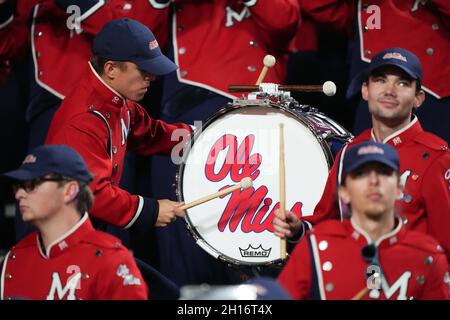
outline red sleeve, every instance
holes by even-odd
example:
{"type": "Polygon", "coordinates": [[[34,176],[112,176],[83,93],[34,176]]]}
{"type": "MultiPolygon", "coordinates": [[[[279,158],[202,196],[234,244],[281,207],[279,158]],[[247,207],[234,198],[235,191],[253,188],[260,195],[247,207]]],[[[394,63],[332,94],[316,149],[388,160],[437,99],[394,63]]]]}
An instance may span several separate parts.
{"type": "MultiPolygon", "coordinates": [[[[91,183],[90,186],[95,196],[95,201],[90,213],[95,217],[114,225],[122,227],[127,226],[130,222],[135,220],[145,208],[145,199],[131,194],[117,186],[113,185],[111,180],[112,164],[110,157],[107,151],[108,131],[103,121],[92,114],[87,113],[76,118],[76,121],[69,124],[55,134],[47,137],[46,144],[66,144],[77,150],[86,162],[90,171],[94,174],[94,179],[91,183]]],[[[153,219],[153,225],[156,220],[156,215],[153,219]]]]}
{"type": "Polygon", "coordinates": [[[423,293],[420,300],[450,300],[450,285],[449,266],[446,258],[444,254],[439,254],[434,256],[435,262],[426,277],[425,286],[423,289],[423,293]]]}
{"type": "Polygon", "coordinates": [[[437,10],[442,14],[440,16],[442,21],[448,29],[447,36],[449,31],[450,33],[450,1],[446,0],[431,0],[430,2],[432,3],[437,10]]]}
{"type": "Polygon", "coordinates": [[[317,204],[315,208],[313,216],[306,216],[302,218],[314,225],[322,221],[329,219],[340,219],[340,211],[337,199],[337,177],[340,166],[341,152],[347,148],[345,146],[337,155],[328,176],[327,180],[322,196],[320,200],[317,204]]]}
{"type": "Polygon", "coordinates": [[[447,16],[447,19],[450,15],[450,2],[447,0],[432,0],[429,2],[433,3],[436,8],[445,15],[447,16]]]}
{"type": "Polygon", "coordinates": [[[302,14],[304,14],[310,17],[317,22],[331,27],[336,30],[352,30],[355,16],[356,15],[354,1],[344,0],[323,0],[319,1],[315,0],[299,0],[302,14]]]}
{"type": "Polygon", "coordinates": [[[104,263],[102,270],[99,274],[100,278],[96,281],[97,297],[101,300],[148,300],[148,288],[134,260],[129,252],[123,249],[113,253],[109,260],[104,263]]]}
{"type": "Polygon", "coordinates": [[[311,268],[312,261],[311,260],[311,255],[308,242],[309,241],[308,237],[304,237],[297,245],[286,264],[279,275],[277,280],[291,295],[295,299],[310,299],[310,294],[312,285],[311,280],[312,271],[311,268]]]}
{"type": "Polygon", "coordinates": [[[136,103],[132,114],[131,125],[131,131],[128,136],[127,143],[127,149],[133,150],[142,155],[151,155],[155,153],[166,154],[170,154],[173,147],[180,143],[184,145],[191,132],[190,126],[183,123],[169,124],[163,121],[152,119],[144,109],[136,103]]]}
{"type": "Polygon", "coordinates": [[[297,0],[253,0],[248,1],[243,1],[249,8],[255,22],[267,37],[267,43],[271,45],[269,47],[275,47],[283,51],[287,51],[288,47],[288,44],[297,31],[300,21],[300,8],[297,0]]]}
{"type": "Polygon", "coordinates": [[[428,168],[424,174],[423,181],[421,187],[421,191],[425,204],[427,214],[428,226],[428,233],[434,237],[447,251],[447,256],[450,262],[450,234],[448,229],[450,225],[450,153],[448,152],[442,155],[428,168]]]}
{"type": "Polygon", "coordinates": [[[26,1],[24,0],[18,0],[16,7],[12,15],[7,20],[0,23],[0,59],[21,60],[27,54],[30,44],[30,39],[29,20],[32,16],[33,6],[39,1],[35,0],[26,1]]]}

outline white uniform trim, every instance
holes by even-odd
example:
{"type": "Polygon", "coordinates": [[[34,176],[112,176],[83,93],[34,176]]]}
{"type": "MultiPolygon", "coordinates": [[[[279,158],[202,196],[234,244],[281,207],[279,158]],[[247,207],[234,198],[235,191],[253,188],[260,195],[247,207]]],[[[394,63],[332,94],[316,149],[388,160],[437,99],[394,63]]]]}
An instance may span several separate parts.
{"type": "Polygon", "coordinates": [[[421,88],[422,89],[431,95],[438,99],[439,99],[443,98],[436,93],[432,91],[426,87],[422,85],[421,88]]]}
{"type": "Polygon", "coordinates": [[[5,277],[6,267],[10,253],[10,251],[9,250],[5,257],[3,261],[3,265],[1,274],[0,283],[0,300],[4,300],[4,281],[5,277]]]}
{"type": "Polygon", "coordinates": [[[313,257],[316,270],[318,284],[321,300],[326,300],[325,290],[324,289],[322,272],[321,267],[320,257],[315,236],[314,235],[310,235],[313,257]]]}
{"type": "Polygon", "coordinates": [[[51,249],[54,245],[60,242],[76,231],[88,218],[88,214],[86,211],[83,216],[80,220],[80,221],[75,224],[72,228],[51,243],[49,245],[45,250],[45,254],[41,249],[41,246],[39,242],[39,235],[37,235],[37,243],[39,250],[39,251],[44,258],[48,260],[51,249]]]}
{"type": "Polygon", "coordinates": [[[248,7],[252,7],[252,6],[256,5],[256,4],[258,0],[246,0],[244,3],[244,5],[248,7]]]}
{"type": "Polygon", "coordinates": [[[99,0],[98,3],[91,7],[91,8],[81,15],[80,20],[80,22],[86,19],[101,7],[105,4],[104,0],[99,0]]]}
{"type": "MultiPolygon", "coordinates": [[[[393,133],[387,137],[382,141],[380,142],[385,143],[386,143],[391,139],[399,135],[407,130],[415,124],[418,120],[417,116],[416,118],[415,116],[414,119],[406,126],[393,133]]],[[[378,142],[373,130],[373,127],[371,130],[371,137],[374,142],[378,142]]]]}
{"type": "Polygon", "coordinates": [[[393,230],[380,237],[375,243],[376,246],[378,247],[381,243],[382,241],[391,237],[398,233],[401,229],[403,224],[401,219],[396,218],[397,222],[397,225],[395,229],[393,230]]]}
{"type": "Polygon", "coordinates": [[[171,2],[171,1],[166,2],[168,3],[159,3],[154,0],[148,0],[151,6],[156,9],[163,9],[169,6],[171,2]]]}
{"type": "Polygon", "coordinates": [[[40,81],[38,74],[39,71],[38,68],[37,60],[36,55],[36,51],[34,37],[35,39],[35,24],[37,15],[39,8],[39,4],[37,4],[34,8],[32,21],[31,28],[31,44],[32,54],[35,72],[35,80],[39,86],[40,86],[54,95],[61,99],[65,99],[65,96],[50,87],[44,83],[40,81]]]}
{"type": "Polygon", "coordinates": [[[178,56],[178,49],[176,33],[177,28],[176,27],[176,14],[174,11],[172,19],[172,43],[173,41],[174,54],[175,64],[179,66],[179,67],[176,71],[177,77],[179,82],[187,84],[206,89],[207,90],[214,92],[227,98],[234,99],[236,99],[236,97],[226,92],[222,91],[218,89],[202,83],[184,79],[181,76],[180,71],[181,73],[180,66],[178,56]]]}
{"type": "Polygon", "coordinates": [[[351,224],[356,231],[362,235],[363,235],[369,245],[372,242],[374,242],[376,247],[378,247],[382,241],[391,237],[398,233],[400,231],[402,227],[402,220],[396,217],[395,219],[397,222],[397,226],[391,231],[385,234],[375,241],[372,240],[368,233],[356,224],[353,217],[351,217],[350,220],[351,224]]]}
{"type": "Polygon", "coordinates": [[[363,26],[362,28],[361,16],[362,2],[363,1],[359,0],[358,3],[357,11],[358,13],[358,28],[360,43],[360,54],[361,60],[369,63],[370,61],[370,59],[365,58],[363,46],[363,41],[364,41],[362,33],[363,26]]]}
{"type": "Polygon", "coordinates": [[[350,219],[350,222],[352,226],[356,231],[362,235],[363,235],[369,245],[372,241],[372,240],[368,233],[367,233],[354,222],[354,220],[353,215],[350,219]]]}
{"type": "MultiPolygon", "coordinates": [[[[415,124],[418,120],[418,118],[417,117],[413,117],[415,118],[406,126],[393,133],[387,137],[381,142],[386,143],[391,139],[399,135],[407,130],[415,124]]],[[[373,129],[372,130],[373,132],[373,129]]]]}
{"type": "Polygon", "coordinates": [[[133,225],[140,215],[141,214],[144,203],[144,199],[140,196],[137,196],[139,201],[138,204],[135,215],[134,216],[130,222],[124,227],[124,229],[128,229],[129,228],[133,225]]]}
{"type": "Polygon", "coordinates": [[[97,110],[93,110],[92,112],[100,117],[105,123],[108,129],[109,133],[109,137],[110,141],[109,142],[110,148],[109,153],[111,161],[113,156],[112,148],[113,140],[112,136],[112,132],[109,124],[105,117],[98,111],[97,110]]]}
{"type": "Polygon", "coordinates": [[[91,70],[98,80],[110,90],[116,95],[119,97],[121,97],[123,101],[124,106],[125,104],[125,98],[118,92],[102,79],[97,73],[90,62],[88,60],[88,64],[91,70]]]}
{"type": "Polygon", "coordinates": [[[4,23],[0,24],[0,29],[4,28],[5,27],[13,21],[14,17],[14,15],[11,15],[11,17],[7,19],[4,23]]]}

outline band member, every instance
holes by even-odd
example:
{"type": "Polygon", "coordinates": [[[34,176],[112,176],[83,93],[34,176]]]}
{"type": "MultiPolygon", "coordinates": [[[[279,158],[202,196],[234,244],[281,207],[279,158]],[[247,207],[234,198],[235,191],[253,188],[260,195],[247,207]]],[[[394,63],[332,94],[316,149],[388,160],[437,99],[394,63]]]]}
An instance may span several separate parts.
{"type": "Polygon", "coordinates": [[[15,196],[19,203],[20,211],[24,221],[39,230],[28,235],[8,252],[3,262],[0,294],[2,299],[76,300],[81,299],[148,299],[148,289],[130,252],[114,236],[93,229],[88,214],[93,201],[93,195],[88,185],[92,178],[83,159],[71,148],[65,145],[45,145],[37,148],[28,155],[21,166],[16,170],[5,173],[4,176],[13,179],[15,196]]]}
{"type": "Polygon", "coordinates": [[[342,221],[330,220],[318,224],[298,243],[278,279],[295,299],[449,299],[450,278],[448,272],[448,264],[443,250],[433,238],[423,233],[407,230],[401,219],[395,215],[395,201],[402,193],[403,189],[400,179],[398,154],[394,148],[387,144],[366,141],[349,148],[343,157],[343,173],[339,188],[339,196],[352,213],[351,217],[342,221]]]}
{"type": "MultiPolygon", "coordinates": [[[[423,130],[418,119],[414,114],[424,101],[425,95],[421,89],[422,79],[422,69],[418,58],[409,51],[399,48],[391,48],[382,51],[375,55],[368,67],[353,80],[351,85],[360,87],[363,98],[367,100],[372,117],[372,127],[355,138],[348,146],[364,141],[372,140],[388,144],[396,148],[400,158],[400,176],[405,188],[400,198],[397,202],[399,213],[403,218],[407,228],[427,233],[437,239],[447,252],[450,259],[450,236],[446,228],[450,223],[450,152],[446,142],[434,135],[423,130]]],[[[288,223],[278,217],[274,219],[274,224],[278,226],[278,236],[292,238],[301,236],[302,231],[323,220],[344,217],[346,208],[338,201],[336,187],[341,181],[341,159],[347,150],[345,146],[341,154],[337,156],[329,175],[322,197],[311,216],[304,217],[302,222],[291,213],[288,217],[288,223]]]]}

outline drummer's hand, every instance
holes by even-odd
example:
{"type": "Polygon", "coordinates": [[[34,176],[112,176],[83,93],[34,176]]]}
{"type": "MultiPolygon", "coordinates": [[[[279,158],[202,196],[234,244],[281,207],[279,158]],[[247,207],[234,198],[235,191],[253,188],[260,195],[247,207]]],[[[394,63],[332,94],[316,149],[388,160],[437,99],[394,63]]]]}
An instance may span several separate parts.
{"type": "Polygon", "coordinates": [[[184,203],[180,202],[177,202],[166,199],[161,199],[163,200],[158,200],[159,206],[158,218],[155,224],[156,227],[163,227],[167,226],[171,222],[175,221],[177,216],[181,217],[185,217],[185,211],[178,208],[184,203]]]}
{"type": "Polygon", "coordinates": [[[285,211],[286,215],[282,214],[278,208],[275,212],[275,216],[272,222],[274,227],[274,234],[279,237],[283,239],[289,239],[293,237],[302,227],[302,221],[298,218],[296,214],[290,211],[285,211]]]}

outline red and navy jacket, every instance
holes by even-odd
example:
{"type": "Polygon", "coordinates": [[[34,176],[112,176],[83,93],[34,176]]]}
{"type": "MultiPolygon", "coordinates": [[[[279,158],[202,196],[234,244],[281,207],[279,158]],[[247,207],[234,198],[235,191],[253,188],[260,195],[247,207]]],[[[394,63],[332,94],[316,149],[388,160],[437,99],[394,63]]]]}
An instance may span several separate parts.
{"type": "Polygon", "coordinates": [[[86,213],[76,225],[65,234],[50,244],[47,248],[43,247],[39,233],[35,232],[29,235],[21,241],[6,254],[1,272],[1,278],[0,299],[66,300],[146,300],[149,294],[147,286],[130,252],[121,244],[120,240],[108,234],[94,230],[86,213]]]}
{"type": "Polygon", "coordinates": [[[298,27],[300,11],[297,0],[249,0],[243,1],[231,0],[175,0],[172,18],[172,39],[174,51],[175,63],[180,66],[177,72],[177,77],[180,82],[203,88],[233,99],[234,95],[228,92],[228,85],[233,84],[254,84],[263,66],[263,59],[268,53],[276,57],[277,61],[274,67],[269,69],[264,82],[283,83],[286,73],[288,46],[298,27]]]}
{"type": "Polygon", "coordinates": [[[24,56],[31,46],[32,56],[34,64],[35,78],[37,84],[57,97],[63,99],[77,83],[85,70],[79,66],[84,64],[92,57],[91,47],[93,39],[106,23],[111,20],[126,17],[132,18],[141,22],[150,28],[158,40],[161,47],[165,45],[167,38],[168,6],[162,6],[155,0],[145,1],[105,0],[84,0],[80,1],[64,0],[17,0],[17,7],[11,6],[0,11],[0,19],[3,13],[3,24],[0,20],[0,59],[17,60],[24,56]],[[80,7],[80,28],[76,28],[73,5],[80,7]]]}
{"type": "Polygon", "coordinates": [[[190,126],[181,123],[175,124],[168,124],[162,121],[152,119],[143,108],[137,103],[124,98],[101,79],[94,70],[89,62],[84,74],[78,85],[63,101],[52,120],[45,144],[66,144],[72,147],[82,155],[94,177],[90,186],[94,193],[95,199],[91,212],[92,216],[113,225],[128,228],[132,226],[147,228],[155,224],[158,214],[158,202],[154,199],[131,194],[118,187],[123,168],[125,154],[125,150],[131,150],[141,155],[147,156],[157,153],[170,155],[172,148],[179,143],[183,141],[183,137],[179,138],[183,133],[190,134],[190,126]],[[172,140],[172,133],[181,134],[172,140]]]}
{"type": "Polygon", "coordinates": [[[351,26],[355,26],[355,36],[356,44],[359,48],[358,53],[352,57],[352,68],[355,74],[366,67],[376,53],[389,47],[400,47],[412,52],[420,59],[424,73],[423,86],[425,91],[437,98],[442,98],[450,96],[450,85],[442,79],[447,79],[450,72],[450,22],[450,0],[405,0],[401,1],[393,0],[323,0],[319,1],[313,0],[299,0],[302,12],[315,21],[340,30],[344,29],[348,31],[351,26]],[[413,31],[415,36],[410,36],[413,31]]]}
{"type": "MultiPolygon", "coordinates": [[[[402,199],[398,200],[396,205],[398,213],[407,221],[407,228],[427,233],[434,237],[445,248],[450,261],[450,234],[447,229],[450,224],[450,152],[446,142],[434,135],[423,130],[416,117],[408,126],[394,133],[381,142],[390,144],[399,152],[401,181],[405,187],[402,199]]],[[[340,181],[343,154],[348,146],[372,139],[376,141],[371,128],[358,136],[339,152],[331,169],[320,202],[316,205],[313,216],[305,216],[304,219],[309,223],[315,224],[326,219],[343,218],[343,211],[337,197],[337,187],[340,181]]]]}
{"type": "Polygon", "coordinates": [[[361,294],[363,300],[380,299],[402,300],[411,299],[449,299],[450,279],[448,272],[448,264],[442,248],[433,238],[423,233],[407,230],[401,220],[397,219],[396,228],[373,243],[368,234],[351,219],[347,219],[342,222],[330,220],[317,225],[298,243],[278,278],[279,283],[296,299],[347,300],[361,294]],[[363,255],[363,249],[370,244],[374,249],[371,256],[363,255]],[[375,278],[372,272],[377,272],[382,277],[375,278]]]}

